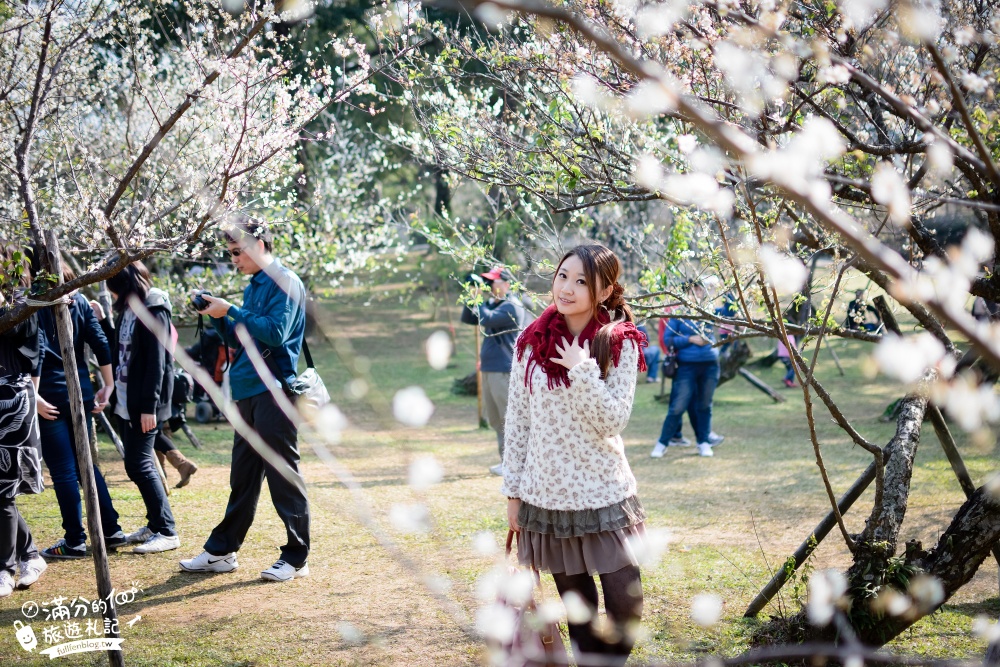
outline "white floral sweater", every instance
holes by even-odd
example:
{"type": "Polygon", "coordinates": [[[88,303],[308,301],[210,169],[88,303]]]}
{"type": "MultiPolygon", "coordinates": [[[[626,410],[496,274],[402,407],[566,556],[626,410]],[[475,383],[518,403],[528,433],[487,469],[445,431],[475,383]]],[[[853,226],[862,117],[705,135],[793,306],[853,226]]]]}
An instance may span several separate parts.
{"type": "Polygon", "coordinates": [[[626,458],[621,434],[630,418],[637,377],[638,346],[626,339],[623,345],[618,366],[612,365],[606,380],[602,381],[596,360],[590,358],[569,370],[570,387],[549,388],[545,371],[535,363],[529,389],[524,382],[530,348],[520,361],[515,357],[511,371],[505,433],[503,494],[548,510],[571,510],[596,509],[615,504],[636,493],[636,481],[626,458]]]}

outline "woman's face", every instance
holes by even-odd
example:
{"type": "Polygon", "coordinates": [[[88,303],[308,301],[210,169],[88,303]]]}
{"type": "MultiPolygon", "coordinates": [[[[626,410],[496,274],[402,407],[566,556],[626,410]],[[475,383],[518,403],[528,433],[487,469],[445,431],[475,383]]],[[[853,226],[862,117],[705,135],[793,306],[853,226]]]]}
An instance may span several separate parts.
{"type": "MultiPolygon", "coordinates": [[[[558,269],[552,287],[552,297],[559,313],[567,317],[590,315],[594,312],[593,302],[587,282],[583,264],[579,257],[572,255],[565,260],[558,269]]],[[[598,293],[601,286],[597,285],[598,293]]]]}

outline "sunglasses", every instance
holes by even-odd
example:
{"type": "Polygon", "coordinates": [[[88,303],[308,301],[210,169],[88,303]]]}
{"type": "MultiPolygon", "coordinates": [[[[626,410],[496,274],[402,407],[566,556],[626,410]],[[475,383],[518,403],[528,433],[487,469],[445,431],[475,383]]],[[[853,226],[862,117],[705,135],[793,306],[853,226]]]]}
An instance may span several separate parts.
{"type": "Polygon", "coordinates": [[[242,249],[236,248],[238,249],[233,249],[229,250],[229,255],[233,258],[237,258],[241,256],[244,252],[242,249]]]}

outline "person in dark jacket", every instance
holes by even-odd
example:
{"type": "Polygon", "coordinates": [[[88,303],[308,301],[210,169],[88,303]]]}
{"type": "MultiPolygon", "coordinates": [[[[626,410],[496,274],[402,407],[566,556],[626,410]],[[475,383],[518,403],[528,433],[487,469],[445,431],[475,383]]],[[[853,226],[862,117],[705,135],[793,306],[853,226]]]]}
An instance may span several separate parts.
{"type": "MultiPolygon", "coordinates": [[[[22,589],[30,587],[46,568],[46,562],[40,557],[28,526],[16,507],[16,496],[39,493],[43,488],[35,400],[36,395],[31,373],[40,363],[43,353],[38,332],[37,313],[33,313],[30,317],[0,335],[0,598],[10,596],[15,588],[14,575],[17,570],[20,576],[15,587],[22,589]]],[[[18,264],[12,260],[14,253],[6,246],[0,244],[0,286],[19,285],[21,289],[28,286],[28,272],[26,267],[18,277],[9,268],[18,264]]],[[[0,316],[6,309],[6,299],[0,289],[0,316]]],[[[14,298],[21,298],[19,288],[14,298]]]]}
{"type": "MultiPolygon", "coordinates": [[[[502,463],[504,449],[504,425],[508,399],[509,378],[514,347],[518,336],[526,325],[526,313],[520,297],[510,292],[513,275],[505,267],[497,267],[481,275],[490,286],[491,297],[473,308],[467,305],[462,309],[461,322],[482,325],[484,334],[480,355],[480,369],[482,376],[482,398],[484,411],[489,425],[496,431],[499,454],[502,463]]],[[[497,475],[503,475],[501,463],[490,467],[490,472],[497,475]]]]}
{"type": "MultiPolygon", "coordinates": [[[[37,373],[40,379],[37,400],[42,453],[46,465],[49,469],[62,520],[64,535],[56,544],[41,551],[45,559],[78,559],[86,556],[86,533],[82,520],[82,503],[78,485],[81,480],[75,449],[75,436],[63,360],[53,310],[48,308],[39,311],[39,327],[44,347],[44,362],[37,373]]],[[[85,408],[99,414],[109,403],[114,386],[110,346],[92,308],[82,295],[76,293],[71,296],[69,312],[74,334],[73,338],[74,354],[85,408]],[[95,356],[105,385],[95,395],[84,350],[89,345],[95,356]]],[[[95,462],[93,467],[99,509],[106,548],[116,548],[127,544],[127,537],[119,524],[119,516],[113,505],[104,477],[95,462]]],[[[63,279],[66,283],[76,277],[71,268],[63,266],[63,279]]]]}
{"type": "Polygon", "coordinates": [[[151,286],[150,274],[141,262],[135,261],[106,281],[107,287],[115,298],[116,326],[112,329],[106,317],[100,320],[111,345],[115,382],[113,398],[113,412],[119,419],[120,431],[125,451],[125,471],[138,488],[146,508],[147,525],[129,536],[127,541],[139,543],[134,553],[155,553],[178,548],[180,543],[168,498],[155,466],[153,449],[160,422],[170,418],[173,377],[171,351],[161,344],[159,338],[135,315],[130,302],[133,297],[143,303],[161,331],[168,334],[171,330],[171,306],[168,294],[151,286]]]}
{"type": "Polygon", "coordinates": [[[251,278],[244,292],[242,308],[222,298],[203,296],[210,305],[200,313],[211,317],[213,326],[221,335],[226,344],[236,350],[229,372],[232,397],[243,420],[253,428],[281,461],[280,468],[267,461],[239,432],[235,433],[230,478],[231,492],[223,520],[213,529],[200,555],[180,561],[180,567],[187,572],[209,573],[234,571],[238,566],[237,555],[253,522],[263,481],[266,476],[272,502],[286,529],[287,543],[281,547],[281,557],[260,575],[263,580],[284,581],[309,575],[307,560],[310,545],[309,508],[304,479],[299,469],[300,456],[295,423],[282,411],[271,392],[282,388],[295,380],[298,360],[304,340],[306,295],[304,285],[295,273],[284,267],[272,254],[272,237],[265,224],[244,218],[232,224],[226,234],[227,245],[235,268],[251,278]],[[245,326],[276,377],[271,386],[258,374],[236,334],[236,326],[245,326]]]}

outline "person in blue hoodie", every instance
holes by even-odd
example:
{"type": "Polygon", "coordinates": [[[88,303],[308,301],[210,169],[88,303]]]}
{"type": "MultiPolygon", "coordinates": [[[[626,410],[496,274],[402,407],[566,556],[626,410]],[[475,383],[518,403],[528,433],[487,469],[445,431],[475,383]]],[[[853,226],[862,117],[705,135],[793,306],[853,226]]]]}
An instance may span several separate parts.
{"type": "Polygon", "coordinates": [[[272,255],[272,235],[264,223],[241,218],[231,224],[226,234],[227,246],[235,268],[251,279],[244,291],[242,308],[220,297],[204,296],[209,306],[199,312],[212,318],[212,325],[228,345],[237,351],[229,372],[232,397],[243,420],[255,430],[281,461],[280,469],[267,460],[239,433],[235,433],[230,478],[231,492],[223,520],[213,529],[200,555],[179,562],[182,571],[203,573],[230,572],[238,567],[237,555],[253,522],[263,481],[267,479],[272,502],[286,529],[287,543],[280,548],[280,557],[272,566],[261,572],[261,578],[270,581],[287,581],[310,574],[307,562],[310,545],[310,514],[304,479],[299,468],[300,457],[296,426],[276,402],[271,389],[285,389],[296,379],[298,361],[304,341],[306,294],[302,280],[272,255]],[[276,377],[271,388],[258,373],[236,334],[236,326],[245,326],[276,377]]]}
{"type": "MultiPolygon", "coordinates": [[[[720,376],[719,352],[711,325],[707,322],[681,318],[670,318],[663,336],[663,341],[677,351],[677,369],[672,384],[668,411],[664,421],[659,440],[655,444],[651,455],[655,458],[661,457],[671,438],[678,432],[683,415],[691,403],[697,419],[693,420],[699,456],[712,457],[712,401],[720,376]]],[[[686,290],[695,302],[704,296],[704,288],[698,283],[689,283],[686,290]]]]}

